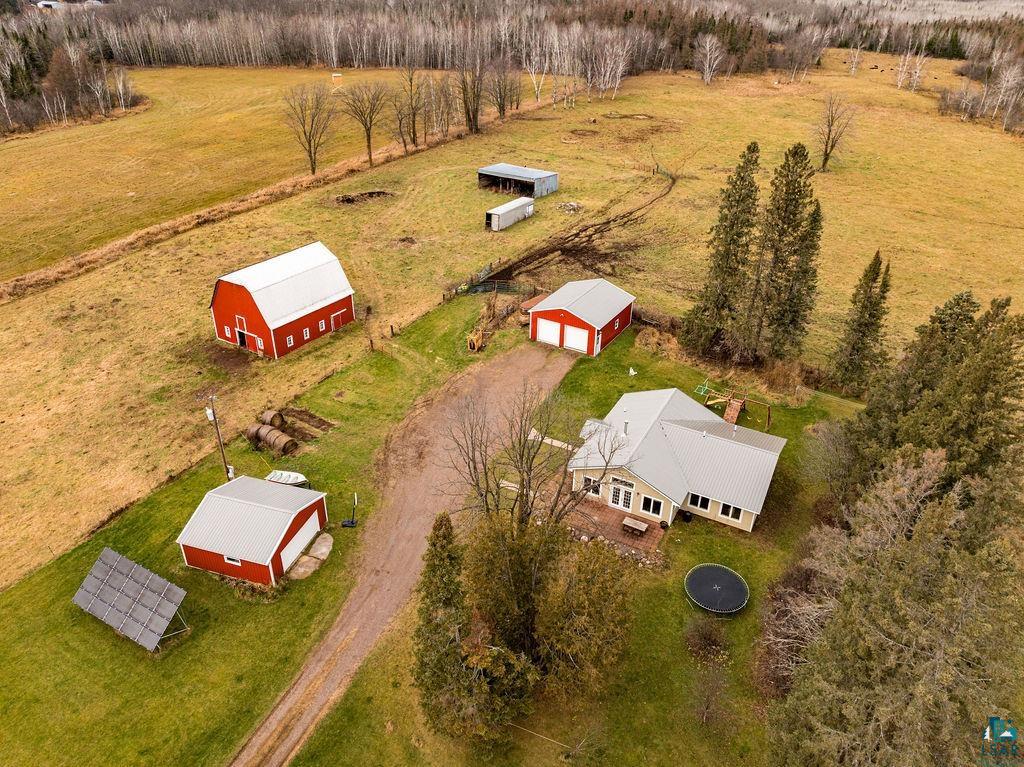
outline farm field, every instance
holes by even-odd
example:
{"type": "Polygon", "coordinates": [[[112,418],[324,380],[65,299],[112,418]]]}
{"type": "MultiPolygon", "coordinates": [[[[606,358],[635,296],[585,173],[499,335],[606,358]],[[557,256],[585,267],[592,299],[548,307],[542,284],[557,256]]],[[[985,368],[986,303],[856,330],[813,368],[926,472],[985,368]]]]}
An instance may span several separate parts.
{"type": "MultiPolygon", "coordinates": [[[[405,417],[413,402],[479,358],[466,353],[463,337],[478,317],[481,301],[464,297],[436,310],[374,353],[364,352],[344,370],[314,387],[294,404],[337,425],[297,454],[268,463],[269,455],[251,450],[242,438],[228,444],[228,459],[241,473],[262,477],[272,466],[304,472],[328,496],[329,530],[335,537],[334,549],[322,568],[307,580],[292,582],[272,601],[234,588],[211,574],[186,567],[174,539],[206,491],[224,481],[219,455],[213,455],[138,503],[94,537],[0,594],[0,622],[5,636],[0,645],[0,713],[5,725],[0,735],[2,764],[89,765],[218,765],[224,763],[278,695],[331,621],[352,585],[351,559],[365,524],[353,531],[339,527],[355,491],[360,495],[360,519],[374,512],[379,501],[376,457],[390,430],[405,417]],[[161,654],[149,654],[71,604],[71,597],[104,545],[144,563],[189,592],[181,608],[192,632],[169,640],[161,654]]],[[[505,333],[482,356],[486,359],[522,341],[520,335],[505,333]]]]}
{"type": "MultiPolygon", "coordinates": [[[[357,355],[367,340],[357,327],[274,365],[214,345],[206,306],[216,275],[319,238],[339,255],[357,291],[357,304],[374,307],[368,331],[380,336],[392,324],[403,326],[437,303],[444,288],[484,265],[641,203],[665,189],[667,179],[650,171],[654,161],[679,174],[674,189],[645,212],[645,219],[528,276],[542,284],[595,273],[611,276],[649,307],[677,313],[687,308],[704,270],[706,232],[715,214],[717,192],[748,140],[760,140],[764,158],[763,182],[790,143],[811,140],[823,100],[830,90],[841,93],[860,110],[850,150],[814,181],[826,215],[820,274],[821,292],[806,355],[812,363],[824,360],[863,264],[879,246],[893,261],[890,328],[900,340],[952,291],[971,287],[984,299],[1001,293],[1024,299],[1023,176],[1008,171],[1024,162],[1024,143],[992,130],[937,116],[933,95],[895,90],[887,57],[869,57],[856,80],[846,75],[841,52],[831,52],[824,68],[795,85],[778,85],[771,75],[732,78],[706,88],[691,74],[654,74],[630,79],[615,102],[579,103],[573,112],[545,107],[479,136],[453,142],[168,240],[38,293],[0,306],[0,340],[15,360],[0,384],[5,434],[0,463],[15,468],[1,501],[23,514],[0,521],[0,586],[72,546],[101,520],[199,459],[213,444],[199,400],[216,390],[229,433],[241,427],[265,404],[285,401],[357,355]],[[500,159],[559,170],[561,191],[538,202],[538,215],[499,235],[482,230],[482,212],[498,198],[475,187],[475,168],[500,159]],[[357,205],[338,205],[337,195],[379,189],[394,194],[357,205]],[[555,206],[570,201],[581,203],[584,213],[569,216],[555,206]]],[[[951,62],[932,62],[936,84],[951,81],[951,62]]]]}
{"type": "MultiPolygon", "coordinates": [[[[521,726],[573,748],[582,742],[583,763],[708,766],[727,764],[766,765],[765,701],[756,693],[751,678],[754,645],[760,629],[758,610],[767,588],[789,563],[796,540],[810,525],[814,487],[801,472],[801,457],[808,438],[804,427],[825,417],[843,417],[853,412],[852,404],[818,397],[801,406],[773,408],[773,432],[789,439],[759,525],[750,535],[704,519],[673,525],[661,543],[669,565],[663,572],[639,571],[625,587],[633,591],[634,623],[626,657],[613,672],[607,691],[599,700],[584,700],[571,710],[544,704],[521,726]],[[696,712],[683,704],[694,696],[695,665],[683,637],[688,621],[698,613],[687,603],[682,584],[687,570],[705,560],[723,563],[742,573],[751,587],[751,607],[724,624],[729,645],[728,688],[723,708],[730,713],[720,722],[702,726],[696,712]]],[[[346,695],[322,723],[296,761],[296,766],[373,764],[385,766],[479,764],[479,756],[429,731],[423,718],[411,677],[414,610],[412,606],[363,666],[346,695]]],[[[649,352],[629,330],[596,359],[581,359],[563,381],[558,393],[580,420],[605,414],[623,392],[675,386],[689,393],[705,378],[702,372],[649,352]],[[634,378],[625,375],[630,366],[638,372],[634,378]]],[[[562,765],[565,749],[535,735],[516,730],[514,750],[494,763],[501,765],[562,765]]]]}
{"type": "MultiPolygon", "coordinates": [[[[308,172],[302,154],[281,118],[283,92],[298,83],[331,82],[329,70],[265,69],[168,68],[135,70],[131,74],[137,89],[151,103],[137,113],[107,121],[17,137],[0,143],[0,281],[55,262],[150,225],[250,192],[280,179],[308,172]]],[[[325,151],[324,166],[363,152],[362,131],[349,119],[339,121],[340,131],[325,151]]],[[[390,72],[360,72],[358,78],[396,79],[390,72]]]]}

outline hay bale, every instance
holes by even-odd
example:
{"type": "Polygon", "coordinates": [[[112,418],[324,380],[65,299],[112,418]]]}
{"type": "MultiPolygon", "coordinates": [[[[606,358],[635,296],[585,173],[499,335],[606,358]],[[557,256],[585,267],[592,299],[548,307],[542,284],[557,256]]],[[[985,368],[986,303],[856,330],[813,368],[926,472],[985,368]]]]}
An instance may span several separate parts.
{"type": "Polygon", "coordinates": [[[269,409],[264,411],[259,417],[259,421],[263,424],[272,426],[279,429],[285,424],[285,419],[280,411],[269,409]]]}

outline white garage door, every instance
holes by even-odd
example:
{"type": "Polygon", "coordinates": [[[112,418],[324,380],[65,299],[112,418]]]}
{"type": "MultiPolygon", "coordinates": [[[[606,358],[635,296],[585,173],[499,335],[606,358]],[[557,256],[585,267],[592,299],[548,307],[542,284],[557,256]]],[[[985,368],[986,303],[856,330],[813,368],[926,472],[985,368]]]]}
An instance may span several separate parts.
{"type": "Polygon", "coordinates": [[[560,324],[556,322],[538,317],[537,322],[537,340],[542,342],[556,346],[560,346],[560,324]]]}
{"type": "Polygon", "coordinates": [[[588,352],[589,332],[585,329],[565,325],[564,345],[566,348],[586,353],[588,352]]]}
{"type": "Polygon", "coordinates": [[[314,512],[284,548],[281,554],[283,569],[286,572],[310,542],[319,530],[319,522],[317,513],[314,512]]]}

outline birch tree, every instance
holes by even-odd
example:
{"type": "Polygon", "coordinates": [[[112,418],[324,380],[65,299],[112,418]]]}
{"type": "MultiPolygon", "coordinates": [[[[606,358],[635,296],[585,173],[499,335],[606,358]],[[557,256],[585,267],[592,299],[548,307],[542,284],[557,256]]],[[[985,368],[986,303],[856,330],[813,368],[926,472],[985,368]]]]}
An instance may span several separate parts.
{"type": "Polygon", "coordinates": [[[703,33],[696,38],[694,49],[694,60],[695,66],[703,81],[707,86],[712,82],[720,67],[725,57],[725,49],[715,34],[703,33]]]}

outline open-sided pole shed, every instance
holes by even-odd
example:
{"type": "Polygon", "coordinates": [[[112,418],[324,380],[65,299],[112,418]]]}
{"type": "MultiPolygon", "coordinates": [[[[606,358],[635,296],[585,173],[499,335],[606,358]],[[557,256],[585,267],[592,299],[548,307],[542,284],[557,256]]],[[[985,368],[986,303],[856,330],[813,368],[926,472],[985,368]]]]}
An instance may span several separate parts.
{"type": "Polygon", "coordinates": [[[513,165],[506,163],[498,163],[478,169],[478,185],[483,188],[491,188],[504,192],[534,198],[538,198],[557,191],[558,187],[558,176],[556,172],[513,165]]]}

